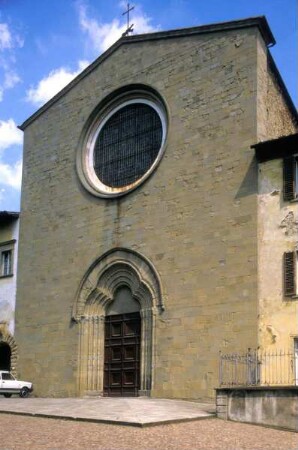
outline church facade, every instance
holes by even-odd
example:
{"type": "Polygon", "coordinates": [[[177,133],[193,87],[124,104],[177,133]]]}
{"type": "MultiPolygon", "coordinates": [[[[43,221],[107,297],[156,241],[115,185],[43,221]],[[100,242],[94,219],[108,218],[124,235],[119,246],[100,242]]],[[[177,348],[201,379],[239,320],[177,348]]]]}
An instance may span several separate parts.
{"type": "MultiPolygon", "coordinates": [[[[205,26],[122,38],[20,127],[24,130],[24,171],[22,193],[16,321],[16,339],[19,354],[18,371],[34,382],[36,396],[112,395],[145,395],[159,397],[201,399],[211,398],[218,381],[218,351],[233,352],[257,347],[266,341],[266,327],[272,319],[265,317],[260,331],[259,304],[259,269],[268,263],[265,250],[260,263],[258,168],[253,144],[297,132],[297,113],[267,49],[275,40],[264,17],[205,26]]],[[[282,342],[292,340],[286,328],[282,342]]]]}

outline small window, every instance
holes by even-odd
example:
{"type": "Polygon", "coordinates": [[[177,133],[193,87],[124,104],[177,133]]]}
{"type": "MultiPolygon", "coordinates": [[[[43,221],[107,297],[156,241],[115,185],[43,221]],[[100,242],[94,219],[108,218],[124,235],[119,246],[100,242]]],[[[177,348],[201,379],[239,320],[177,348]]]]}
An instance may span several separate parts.
{"type": "Polygon", "coordinates": [[[1,266],[2,270],[2,276],[7,276],[11,274],[12,272],[12,251],[10,250],[6,250],[8,251],[3,251],[1,256],[2,256],[1,266]]]}
{"type": "Polygon", "coordinates": [[[292,252],[288,252],[284,253],[284,295],[287,297],[295,297],[298,295],[297,280],[297,266],[298,262],[297,257],[297,250],[292,252]]]}
{"type": "Polygon", "coordinates": [[[13,266],[14,248],[15,240],[11,240],[13,241],[8,241],[4,243],[0,243],[0,277],[5,277],[12,276],[13,274],[13,266]]]}
{"type": "Polygon", "coordinates": [[[298,156],[297,155],[284,158],[283,167],[283,184],[284,200],[289,201],[294,200],[298,198],[298,156]]]}

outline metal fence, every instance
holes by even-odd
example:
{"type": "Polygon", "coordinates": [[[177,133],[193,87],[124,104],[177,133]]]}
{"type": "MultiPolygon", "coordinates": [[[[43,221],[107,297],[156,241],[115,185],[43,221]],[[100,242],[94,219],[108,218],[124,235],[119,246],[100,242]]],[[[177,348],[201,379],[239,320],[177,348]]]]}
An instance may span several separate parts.
{"type": "Polygon", "coordinates": [[[219,381],[221,386],[225,386],[229,387],[236,386],[289,386],[298,385],[298,355],[295,355],[293,352],[285,350],[265,351],[248,349],[246,353],[220,354],[219,381]]]}

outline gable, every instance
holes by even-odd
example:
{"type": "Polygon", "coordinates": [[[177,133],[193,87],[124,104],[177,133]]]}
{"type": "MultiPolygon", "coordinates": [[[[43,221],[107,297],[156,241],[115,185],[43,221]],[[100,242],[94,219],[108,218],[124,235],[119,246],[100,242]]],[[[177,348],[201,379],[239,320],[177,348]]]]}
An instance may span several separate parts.
{"type": "Polygon", "coordinates": [[[275,40],[269,27],[266,18],[263,16],[253,18],[201,26],[197,27],[187,28],[147,34],[122,37],[105,52],[90,65],[70,83],[23,123],[19,128],[23,130],[55,103],[66,94],[86,77],[95,69],[114,54],[118,49],[124,45],[130,45],[142,42],[163,41],[171,39],[178,39],[184,37],[203,35],[208,34],[208,35],[220,32],[225,32],[233,30],[240,30],[253,27],[259,30],[267,46],[275,44],[275,40]]]}

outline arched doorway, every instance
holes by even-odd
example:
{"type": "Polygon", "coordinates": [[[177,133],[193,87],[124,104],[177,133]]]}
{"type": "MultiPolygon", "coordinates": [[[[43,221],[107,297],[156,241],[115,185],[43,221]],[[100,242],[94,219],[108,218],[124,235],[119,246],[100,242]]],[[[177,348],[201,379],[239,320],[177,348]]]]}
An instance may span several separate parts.
{"type": "Polygon", "coordinates": [[[11,350],[10,346],[6,343],[4,342],[0,342],[0,370],[5,370],[10,371],[11,369],[11,350]]]}
{"type": "Polygon", "coordinates": [[[9,331],[6,323],[1,323],[0,326],[0,370],[7,370],[11,371],[16,376],[17,362],[18,356],[16,343],[13,337],[9,331]]]}
{"type": "Polygon", "coordinates": [[[150,262],[138,253],[125,249],[115,249],[103,255],[91,266],[81,283],[73,310],[73,320],[79,324],[79,353],[78,376],[78,390],[80,395],[88,394],[111,395],[150,395],[153,381],[152,367],[153,363],[154,324],[156,314],[160,314],[164,309],[163,297],[160,281],[156,271],[150,262]],[[114,363],[105,359],[110,354],[111,350],[105,352],[105,348],[111,348],[111,341],[115,337],[118,348],[114,353],[115,367],[118,359],[118,373],[111,382],[111,369],[108,365],[114,363]],[[133,338],[132,346],[125,348],[125,341],[129,342],[129,337],[133,338]],[[133,323],[134,330],[128,330],[133,323]],[[104,376],[104,372],[109,372],[109,376],[104,376]],[[119,349],[120,337],[122,341],[119,349]],[[122,358],[126,351],[126,358],[122,358]]]}

